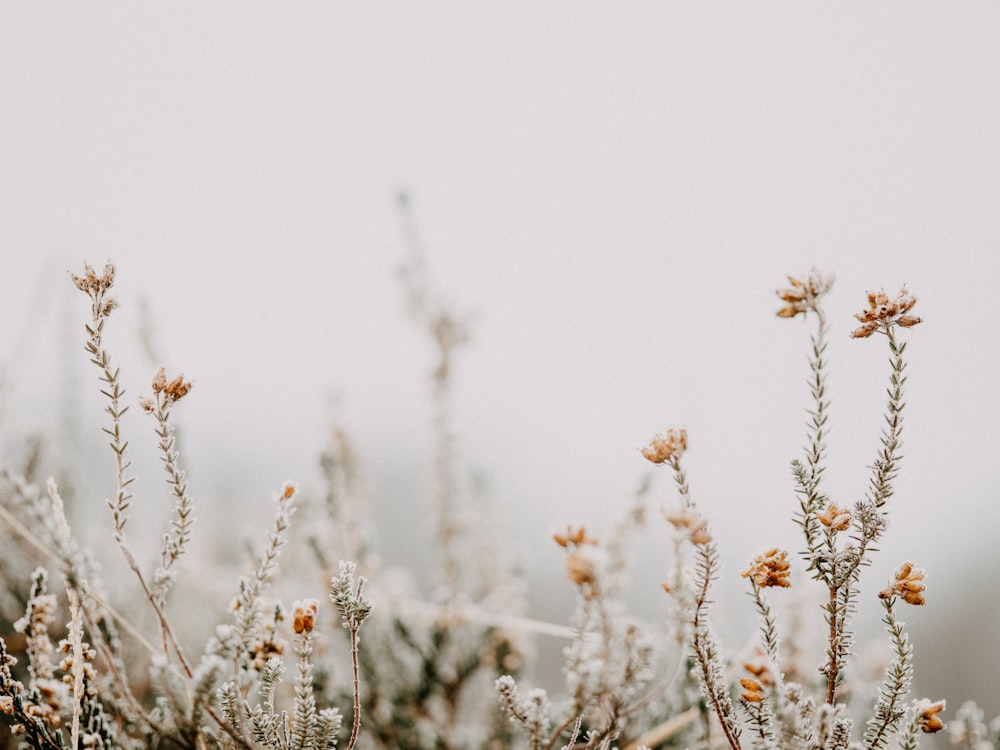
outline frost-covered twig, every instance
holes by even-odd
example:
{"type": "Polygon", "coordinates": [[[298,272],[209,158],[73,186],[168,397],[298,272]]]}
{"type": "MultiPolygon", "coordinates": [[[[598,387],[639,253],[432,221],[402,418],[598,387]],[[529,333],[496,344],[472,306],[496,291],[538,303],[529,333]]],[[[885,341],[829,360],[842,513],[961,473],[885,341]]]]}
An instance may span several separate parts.
{"type": "Polygon", "coordinates": [[[191,538],[193,522],[193,502],[189,493],[184,471],[180,467],[178,461],[179,456],[175,446],[175,430],[170,418],[173,405],[186,395],[192,387],[181,375],[168,381],[162,366],[152,380],[153,398],[140,397],[140,406],[155,418],[158,443],[167,483],[174,498],[172,527],[173,533],[164,534],[161,550],[161,562],[155,576],[153,594],[160,607],[164,606],[167,594],[176,576],[172,567],[184,553],[191,538]]]}
{"type": "Polygon", "coordinates": [[[330,581],[330,597],[340,613],[343,627],[349,631],[350,638],[353,676],[354,714],[351,736],[346,750],[353,750],[358,737],[361,721],[360,682],[358,655],[359,631],[365,620],[371,615],[373,603],[362,594],[366,581],[364,577],[355,577],[357,563],[342,561],[339,564],[339,574],[330,581]]]}

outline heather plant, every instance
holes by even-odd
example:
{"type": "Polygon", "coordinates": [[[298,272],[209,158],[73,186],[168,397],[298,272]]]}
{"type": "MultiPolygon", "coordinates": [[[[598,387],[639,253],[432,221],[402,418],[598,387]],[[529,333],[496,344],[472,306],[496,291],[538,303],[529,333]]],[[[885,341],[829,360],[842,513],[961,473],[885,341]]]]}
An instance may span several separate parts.
{"type": "MultiPolygon", "coordinates": [[[[689,432],[670,428],[640,451],[654,472],[671,477],[676,495],[662,504],[664,622],[648,623],[631,613],[624,594],[635,538],[649,531],[654,483],[645,481],[618,523],[604,533],[574,523],[552,533],[577,601],[566,626],[535,622],[524,615],[523,580],[501,561],[500,545],[483,528],[458,455],[453,400],[456,361],[471,334],[467,316],[457,314],[431,283],[407,200],[399,208],[411,256],[400,274],[411,317],[429,340],[435,359],[429,380],[433,415],[432,572],[403,583],[381,562],[356,449],[347,431],[336,425],[319,459],[324,486],[317,503],[293,481],[274,492],[274,517],[250,563],[212,613],[214,627],[203,643],[183,639],[175,626],[190,593],[185,586],[198,505],[186,477],[175,419],[194,386],[160,367],[138,402],[156,447],[172,512],[153,564],[132,553],[129,522],[139,492],[123,417],[129,407],[121,375],[105,345],[104,331],[115,309],[113,265],[71,277],[91,305],[84,344],[104,395],[103,426],[114,490],[106,505],[113,540],[153,628],[145,628],[117,581],[113,587],[73,529],[57,482],[37,482],[38,452],[21,469],[0,466],[0,519],[12,533],[0,556],[0,708],[17,742],[31,748],[363,748],[623,748],[715,748],[775,750],[913,750],[923,734],[942,730],[944,702],[912,698],[913,649],[898,610],[925,604],[925,572],[908,560],[894,568],[872,605],[881,608],[889,644],[889,661],[878,684],[856,686],[854,623],[863,571],[877,566],[876,546],[885,533],[900,465],[907,365],[905,333],[920,323],[911,294],[870,293],[852,337],[883,339],[889,348],[889,373],[884,423],[864,496],[852,503],[830,497],[827,488],[827,322],[822,303],[833,282],[817,272],[788,280],[778,317],[809,320],[808,370],[811,403],[803,456],[792,463],[795,521],[802,533],[801,566],[787,550],[765,546],[742,571],[759,625],[751,655],[729,658],[713,627],[714,584],[722,573],[708,514],[696,503],[684,464],[689,432]],[[825,653],[818,668],[803,668],[800,645],[772,600],[784,595],[796,621],[811,613],[779,591],[807,585],[795,567],[823,593],[817,616],[825,653]],[[530,635],[538,631],[564,638],[563,685],[559,696],[532,686],[530,635]],[[282,584],[292,572],[312,580],[318,569],[327,597],[281,602],[282,584]],[[287,554],[297,548],[312,550],[310,559],[287,554]]],[[[952,741],[971,750],[999,748],[996,728],[970,703],[952,721],[952,741]]]]}
{"type": "MultiPolygon", "coordinates": [[[[312,684],[312,634],[319,610],[318,600],[295,603],[293,628],[298,665],[290,712],[278,706],[276,690],[284,667],[281,657],[287,647],[280,624],[286,619],[280,602],[268,605],[263,593],[273,584],[296,506],[297,485],[287,482],[275,496],[277,508],[272,529],[250,575],[239,578],[228,621],[220,622],[196,663],[177,637],[168,612],[168,598],[193,532],[194,506],[179,458],[171,414],[193,386],[181,376],[168,379],[162,367],[152,379],[152,395],[139,398],[142,409],[153,417],[159,450],[173,502],[172,526],[163,536],[160,561],[151,575],[145,573],[130,548],[125,532],[134,495],[128,441],[123,432],[122,417],[128,409],[120,375],[103,343],[104,328],[118,303],[110,294],[116,274],[110,263],[99,273],[88,265],[73,283],[89,297],[91,312],[85,347],[99,373],[108,421],[102,428],[114,459],[115,493],[108,501],[114,539],[158,624],[160,645],[155,647],[129,619],[119,614],[104,591],[92,557],[82,550],[72,533],[56,483],[49,480],[45,499],[35,486],[7,470],[2,477],[9,505],[24,512],[23,519],[4,506],[3,518],[21,541],[61,571],[67,603],[68,634],[57,646],[52,641],[62,615],[45,566],[34,570],[23,616],[12,627],[23,639],[24,666],[9,652],[6,633],[0,641],[0,708],[13,719],[10,729],[32,748],[159,746],[245,748],[257,745],[276,749],[336,747],[342,718],[337,706],[317,707],[312,684]],[[127,637],[147,653],[148,676],[136,671],[146,662],[122,644],[127,637]],[[254,692],[264,700],[250,703],[254,692]],[[65,654],[57,664],[53,655],[65,654]]],[[[360,684],[357,656],[358,632],[373,608],[351,563],[341,563],[339,574],[330,580],[330,597],[348,633],[354,671],[352,732],[346,746],[353,749],[360,729],[360,684]]]]}
{"type": "MultiPolygon", "coordinates": [[[[803,532],[805,571],[828,592],[822,612],[826,627],[826,656],[818,671],[823,683],[819,696],[785,676],[778,620],[766,590],[791,587],[792,564],[787,551],[772,547],[756,556],[743,572],[761,623],[756,657],[743,664],[744,676],[731,674],[711,624],[712,583],[720,574],[719,553],[707,520],[694,501],[682,460],[689,444],[686,429],[672,429],[654,438],[641,452],[648,461],[671,470],[680,503],[664,506],[664,516],[675,530],[675,543],[688,548],[694,563],[686,576],[678,568],[662,587],[675,603],[678,639],[688,645],[705,710],[711,718],[700,741],[709,747],[812,748],[883,750],[894,737],[901,748],[916,748],[919,734],[940,731],[944,701],[907,701],[912,680],[912,646],[897,615],[897,604],[924,605],[924,571],[907,561],[898,567],[879,596],[892,655],[859,741],[853,738],[854,720],[837,692],[844,686],[854,638],[850,624],[858,606],[860,573],[872,563],[876,544],[883,535],[899,462],[904,409],[905,343],[899,333],[922,322],[910,313],[917,300],[904,289],[894,298],[881,291],[868,294],[867,307],[855,316],[860,324],[850,335],[861,340],[878,333],[887,339],[891,365],[884,427],[865,496],[850,506],[827,497],[822,481],[827,468],[825,437],[830,405],[827,390],[827,320],[821,303],[833,280],[814,271],[777,292],[783,303],[777,314],[783,318],[808,317],[815,321],[809,357],[811,408],[804,459],[791,463],[798,504],[794,519],[803,532]]],[[[641,699],[650,670],[632,631],[614,632],[600,573],[603,552],[583,528],[569,528],[555,540],[568,551],[567,575],[580,591],[580,632],[566,654],[566,673],[570,696],[564,718],[553,732],[549,697],[536,689],[522,697],[513,677],[497,680],[499,699],[511,720],[522,727],[532,748],[566,747],[609,748],[615,740],[630,748],[648,745],[622,720],[641,699]],[[602,636],[589,640],[592,627],[602,636]]],[[[650,737],[662,741],[670,737],[658,732],[650,737]]]]}

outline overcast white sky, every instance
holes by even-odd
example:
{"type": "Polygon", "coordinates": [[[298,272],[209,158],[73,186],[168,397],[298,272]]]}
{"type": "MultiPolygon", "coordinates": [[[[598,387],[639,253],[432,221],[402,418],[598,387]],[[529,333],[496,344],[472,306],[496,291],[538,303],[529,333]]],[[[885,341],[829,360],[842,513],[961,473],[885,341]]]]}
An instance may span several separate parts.
{"type": "MultiPolygon", "coordinates": [[[[261,500],[289,476],[309,483],[331,414],[355,434],[380,511],[419,520],[429,450],[428,347],[408,320],[394,273],[405,252],[392,200],[397,190],[410,190],[434,278],[475,321],[473,345],[459,363],[456,417],[464,456],[490,476],[503,534],[556,570],[546,531],[567,520],[611,521],[646,470],[636,449],[670,424],[689,428],[692,488],[716,526],[732,576],[756,546],[773,540],[795,546],[788,464],[803,442],[806,326],[773,318],[783,274],[818,267],[838,275],[833,295],[831,489],[847,503],[861,494],[877,441],[887,368],[883,341],[846,339],[867,288],[910,286],[926,323],[912,331],[910,404],[899,506],[878,578],[908,556],[950,581],[992,553],[997,520],[997,343],[994,303],[1000,243],[1000,6],[992,2],[778,3],[497,3],[4,3],[0,8],[0,252],[5,308],[0,343],[8,384],[7,429],[50,429],[67,375],[93,387],[79,334],[87,304],[65,275],[86,260],[117,262],[123,304],[107,333],[132,395],[145,391],[153,369],[138,354],[139,300],[149,303],[166,366],[197,382],[181,417],[194,494],[224,502],[261,500]]],[[[96,431],[100,400],[80,396],[81,431],[96,431]]]]}

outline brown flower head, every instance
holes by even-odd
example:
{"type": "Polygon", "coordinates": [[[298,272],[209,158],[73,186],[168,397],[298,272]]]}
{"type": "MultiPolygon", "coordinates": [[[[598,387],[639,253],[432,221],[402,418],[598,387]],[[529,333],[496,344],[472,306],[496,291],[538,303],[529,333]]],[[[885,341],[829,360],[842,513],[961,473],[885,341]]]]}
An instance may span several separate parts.
{"type": "Polygon", "coordinates": [[[769,665],[769,661],[763,651],[758,646],[754,660],[744,662],[743,666],[746,671],[750,673],[755,680],[759,681],[762,686],[774,686],[774,678],[769,665]]]}
{"type": "Polygon", "coordinates": [[[840,531],[847,529],[851,521],[851,514],[850,510],[842,508],[831,501],[822,512],[817,515],[818,520],[825,526],[832,528],[833,530],[840,531]]]}
{"type": "Polygon", "coordinates": [[[567,557],[565,565],[569,579],[578,586],[585,599],[589,601],[597,598],[599,589],[598,585],[599,575],[599,570],[604,560],[600,551],[597,547],[591,546],[589,547],[578,547],[570,551],[567,557]]]}
{"type": "Polygon", "coordinates": [[[877,331],[887,332],[892,326],[911,327],[920,323],[922,318],[908,314],[917,301],[904,287],[895,298],[890,299],[884,290],[867,293],[868,306],[864,311],[855,314],[855,318],[862,324],[851,333],[851,338],[867,338],[877,331]]]}
{"type": "Polygon", "coordinates": [[[772,548],[756,557],[741,575],[752,580],[759,588],[776,587],[790,587],[790,564],[787,558],[787,552],[776,548],[772,548]]]}
{"type": "Polygon", "coordinates": [[[293,631],[297,634],[308,633],[312,632],[318,612],[319,603],[317,599],[312,598],[294,602],[293,607],[293,631]]]}
{"type": "Polygon", "coordinates": [[[597,539],[586,535],[586,530],[584,526],[575,528],[568,524],[565,534],[557,533],[553,534],[553,538],[556,543],[563,548],[576,547],[583,545],[597,545],[597,539]]]}
{"type": "Polygon", "coordinates": [[[164,386],[164,392],[173,402],[181,399],[189,392],[192,387],[192,383],[188,381],[184,381],[183,376],[178,376],[164,386]]]}
{"type": "Polygon", "coordinates": [[[154,376],[151,386],[154,392],[158,394],[163,391],[167,383],[165,371],[165,368],[161,367],[154,376]]]}
{"type": "Polygon", "coordinates": [[[740,678],[740,684],[743,689],[740,697],[745,701],[751,703],[759,703],[763,702],[765,695],[764,691],[760,683],[755,680],[748,678],[740,678]]]}
{"type": "MultiPolygon", "coordinates": [[[[80,276],[71,273],[71,277],[77,288],[93,297],[100,295],[113,285],[115,273],[115,266],[109,260],[104,267],[99,277],[94,268],[88,263],[84,263],[84,274],[80,276]]],[[[115,303],[109,299],[113,307],[115,303]]]]}
{"type": "Polygon", "coordinates": [[[711,542],[712,538],[707,525],[707,521],[691,508],[663,508],[663,515],[678,531],[686,532],[689,536],[691,543],[697,545],[711,542]]]}
{"type": "Polygon", "coordinates": [[[817,309],[820,297],[832,288],[833,280],[832,276],[824,276],[814,269],[802,279],[788,276],[790,286],[785,289],[780,289],[775,292],[785,304],[777,313],[778,317],[791,318],[817,309]]]}
{"type": "Polygon", "coordinates": [[[154,377],[151,385],[155,394],[163,393],[167,401],[172,402],[178,401],[186,395],[192,387],[192,383],[184,380],[182,375],[168,381],[165,373],[165,369],[161,367],[154,377]]]}
{"type": "Polygon", "coordinates": [[[888,599],[898,595],[906,602],[912,605],[922,605],[926,603],[923,594],[926,588],[923,582],[926,574],[924,570],[913,566],[912,562],[905,562],[894,572],[894,577],[889,586],[878,594],[880,599],[888,599]]]}
{"type": "Polygon", "coordinates": [[[917,720],[923,733],[934,733],[943,729],[945,725],[937,715],[944,709],[946,704],[945,700],[934,702],[924,699],[917,704],[916,709],[918,713],[917,720]]]}
{"type": "Polygon", "coordinates": [[[672,428],[664,435],[656,435],[649,445],[641,450],[644,457],[651,462],[656,464],[671,463],[680,459],[687,447],[687,441],[686,430],[672,428]]]}

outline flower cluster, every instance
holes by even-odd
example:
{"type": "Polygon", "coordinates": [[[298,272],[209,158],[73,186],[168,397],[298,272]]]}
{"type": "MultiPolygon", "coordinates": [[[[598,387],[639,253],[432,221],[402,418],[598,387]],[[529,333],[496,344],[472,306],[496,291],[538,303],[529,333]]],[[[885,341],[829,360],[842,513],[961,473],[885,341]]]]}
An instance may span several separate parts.
{"type": "Polygon", "coordinates": [[[892,326],[911,327],[920,323],[922,318],[908,314],[917,301],[904,287],[894,299],[890,299],[884,290],[868,293],[868,308],[859,313],[855,314],[855,318],[863,324],[850,333],[852,338],[866,338],[879,330],[888,331],[892,326]]]}
{"type": "Polygon", "coordinates": [[[788,276],[788,280],[791,286],[785,289],[776,290],[776,293],[785,305],[776,312],[779,317],[790,318],[812,311],[817,311],[819,298],[831,288],[833,283],[833,278],[829,276],[824,276],[813,270],[803,279],[788,276]]]}
{"type": "Polygon", "coordinates": [[[579,587],[585,599],[591,600],[597,597],[598,591],[599,568],[604,561],[603,554],[595,547],[579,548],[570,552],[567,557],[565,565],[568,577],[573,583],[579,587]]]}
{"type": "Polygon", "coordinates": [[[922,605],[926,603],[923,594],[926,587],[924,583],[925,573],[923,569],[917,568],[910,562],[905,562],[894,572],[894,578],[888,587],[879,593],[879,599],[888,599],[898,595],[906,602],[912,605],[922,605]]]}
{"type": "Polygon", "coordinates": [[[192,387],[191,382],[184,381],[183,376],[180,375],[167,382],[164,368],[161,367],[154,378],[152,385],[154,393],[158,394],[162,392],[166,398],[172,401],[177,401],[184,397],[192,387]]]}
{"type": "Polygon", "coordinates": [[[848,528],[851,522],[851,513],[849,509],[842,508],[835,503],[831,501],[827,505],[823,511],[816,515],[821,524],[835,531],[842,531],[848,528]]]}
{"type": "Polygon", "coordinates": [[[579,587],[584,598],[589,601],[598,596],[598,586],[599,570],[605,561],[603,551],[597,549],[598,540],[587,535],[585,526],[574,527],[568,524],[565,533],[554,533],[553,538],[556,543],[568,551],[565,567],[569,580],[579,587]]]}
{"type": "Polygon", "coordinates": [[[759,647],[756,650],[756,655],[754,659],[750,661],[744,662],[743,667],[754,679],[754,681],[765,687],[770,687],[775,684],[775,680],[765,654],[759,647]]]}
{"type": "Polygon", "coordinates": [[[597,539],[586,535],[586,530],[584,526],[575,528],[568,524],[565,534],[555,533],[553,536],[554,541],[560,546],[564,548],[577,547],[584,545],[597,545],[597,539]]]}
{"type": "Polygon", "coordinates": [[[665,435],[658,435],[651,441],[649,445],[641,450],[644,457],[651,462],[656,464],[671,463],[680,459],[687,447],[687,435],[685,429],[669,429],[665,435]]]}
{"type": "Polygon", "coordinates": [[[918,714],[917,718],[921,731],[925,733],[936,733],[945,727],[942,721],[937,715],[945,708],[945,700],[934,702],[925,699],[918,702],[917,707],[918,714]]]}
{"type": "Polygon", "coordinates": [[[298,635],[305,633],[310,633],[314,630],[315,620],[318,613],[319,601],[313,598],[303,600],[294,602],[293,607],[293,631],[298,635]]]}
{"type": "Polygon", "coordinates": [[[777,548],[773,548],[756,556],[747,569],[742,572],[742,577],[751,579],[759,588],[776,587],[790,587],[790,565],[786,552],[777,548]]]}
{"type": "Polygon", "coordinates": [[[94,268],[88,263],[84,263],[84,275],[80,276],[71,273],[72,280],[78,289],[87,293],[92,296],[102,294],[106,291],[113,285],[115,273],[115,266],[109,261],[104,267],[100,276],[98,276],[94,268]]]}
{"type": "Polygon", "coordinates": [[[693,545],[707,544],[713,540],[708,529],[707,521],[694,510],[690,508],[663,508],[664,518],[679,531],[686,532],[693,545]]]}
{"type": "Polygon", "coordinates": [[[739,681],[743,691],[740,697],[745,701],[752,703],[759,703],[763,701],[765,697],[765,693],[761,684],[755,680],[750,678],[741,678],[739,681]]]}

